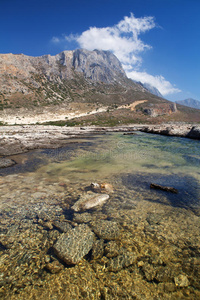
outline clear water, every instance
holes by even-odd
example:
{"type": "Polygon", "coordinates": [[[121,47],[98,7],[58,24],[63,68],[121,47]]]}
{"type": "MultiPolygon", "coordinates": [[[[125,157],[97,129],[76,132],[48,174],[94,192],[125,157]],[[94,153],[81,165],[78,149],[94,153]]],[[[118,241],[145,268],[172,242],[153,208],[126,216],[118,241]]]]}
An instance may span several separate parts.
{"type": "MultiPolygon", "coordinates": [[[[16,293],[19,297],[26,297],[28,293],[34,299],[41,293],[45,299],[64,299],[69,296],[73,299],[81,299],[85,297],[89,299],[155,299],[194,299],[200,299],[199,267],[200,261],[200,147],[199,141],[175,137],[168,137],[142,133],[131,135],[124,135],[119,133],[95,136],[87,140],[58,149],[40,150],[12,157],[17,161],[18,165],[0,171],[2,192],[1,203],[2,214],[1,214],[3,241],[1,245],[2,261],[2,269],[5,275],[2,280],[2,296],[6,299],[16,299],[16,293]],[[122,248],[137,254],[137,262],[114,273],[109,271],[107,267],[109,259],[104,252],[103,257],[94,261],[89,258],[83,259],[82,264],[71,268],[65,267],[61,272],[54,274],[48,272],[43,261],[44,255],[49,256],[51,260],[56,258],[50,252],[52,235],[55,229],[46,228],[35,213],[39,211],[58,218],[75,222],[77,217],[72,212],[70,208],[80,195],[86,191],[91,182],[101,183],[106,182],[113,185],[114,191],[109,200],[104,206],[88,212],[95,223],[99,218],[117,222],[122,230],[121,237],[117,242],[122,248]],[[27,232],[27,253],[34,252],[37,258],[37,263],[27,267],[18,263],[21,267],[19,274],[14,276],[12,268],[16,263],[19,251],[24,258],[24,247],[19,247],[21,239],[27,232]],[[178,189],[178,194],[149,189],[151,183],[172,187],[178,189]],[[173,274],[161,280],[158,275],[161,270],[173,274]],[[12,246],[6,246],[6,239],[14,239],[12,246]],[[44,242],[44,235],[48,241],[45,249],[39,244],[44,242]],[[20,234],[11,230],[20,224],[20,234]],[[75,289],[75,274],[78,274],[78,284],[75,289]],[[30,234],[31,226],[35,227],[35,235],[30,234]],[[64,279],[68,282],[68,288],[64,290],[64,279]],[[153,263],[158,257],[164,263],[153,263]],[[11,265],[6,255],[12,255],[11,265]],[[177,278],[186,282],[179,285],[177,278]],[[134,282],[134,288],[130,286],[134,282]],[[8,267],[4,270],[6,263],[8,267]]],[[[108,241],[104,241],[104,248],[108,241]]]]}

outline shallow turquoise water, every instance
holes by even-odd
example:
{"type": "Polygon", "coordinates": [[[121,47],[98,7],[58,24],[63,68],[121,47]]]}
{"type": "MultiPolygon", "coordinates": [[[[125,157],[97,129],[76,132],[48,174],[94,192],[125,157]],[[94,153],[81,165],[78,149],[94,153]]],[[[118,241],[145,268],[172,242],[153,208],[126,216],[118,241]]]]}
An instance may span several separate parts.
{"type": "Polygon", "coordinates": [[[199,207],[200,197],[200,142],[184,138],[174,137],[169,137],[143,133],[139,132],[133,135],[124,135],[121,133],[111,133],[94,137],[76,144],[72,144],[60,149],[41,150],[33,151],[16,157],[20,163],[16,166],[0,171],[2,175],[15,172],[35,172],[35,176],[43,180],[46,178],[59,181],[69,179],[71,184],[79,182],[87,184],[95,181],[99,182],[104,181],[112,182],[116,177],[121,178],[124,185],[131,189],[139,190],[140,192],[149,190],[150,183],[155,183],[166,186],[171,186],[179,190],[179,195],[167,194],[172,204],[199,207]]]}

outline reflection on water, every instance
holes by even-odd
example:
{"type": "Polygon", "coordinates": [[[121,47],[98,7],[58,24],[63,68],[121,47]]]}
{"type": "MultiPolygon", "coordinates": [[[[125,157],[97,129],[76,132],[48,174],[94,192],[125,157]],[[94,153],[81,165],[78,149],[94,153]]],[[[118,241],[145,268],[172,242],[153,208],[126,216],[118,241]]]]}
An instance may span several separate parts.
{"type": "Polygon", "coordinates": [[[141,133],[134,135],[125,135],[117,133],[103,135],[58,149],[38,150],[13,157],[19,164],[0,171],[1,195],[1,215],[0,266],[1,270],[0,281],[0,294],[3,299],[82,299],[200,299],[200,174],[199,170],[200,154],[200,146],[199,141],[141,133]],[[78,226],[83,223],[87,224],[95,234],[96,240],[91,251],[76,266],[68,266],[56,256],[52,248],[65,228],[78,226]],[[73,213],[71,208],[80,195],[86,193],[91,182],[110,183],[114,188],[114,193],[110,194],[110,199],[101,207],[81,213],[73,213]],[[151,183],[178,188],[178,194],[149,189],[151,183]],[[113,230],[113,236],[105,229],[108,223],[113,230]]]}

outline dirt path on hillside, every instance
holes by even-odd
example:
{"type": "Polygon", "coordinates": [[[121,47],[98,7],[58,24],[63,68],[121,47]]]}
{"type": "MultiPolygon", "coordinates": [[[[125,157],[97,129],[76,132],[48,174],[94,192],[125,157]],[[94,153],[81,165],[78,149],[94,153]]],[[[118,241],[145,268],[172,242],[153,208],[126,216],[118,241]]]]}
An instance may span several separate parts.
{"type": "Polygon", "coordinates": [[[136,101],[131,104],[127,106],[128,105],[123,105],[117,108],[119,109],[124,108],[128,108],[126,109],[130,108],[132,112],[133,111],[134,111],[136,106],[143,103],[149,101],[147,100],[138,100],[140,101],[136,101]]]}

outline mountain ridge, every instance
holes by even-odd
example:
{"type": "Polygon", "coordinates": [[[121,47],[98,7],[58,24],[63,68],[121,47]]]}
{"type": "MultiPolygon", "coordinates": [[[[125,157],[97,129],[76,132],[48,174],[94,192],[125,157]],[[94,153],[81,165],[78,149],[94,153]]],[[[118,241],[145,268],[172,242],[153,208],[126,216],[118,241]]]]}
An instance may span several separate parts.
{"type": "MultiPolygon", "coordinates": [[[[77,50],[64,51],[54,56],[48,55],[33,57],[22,54],[0,54],[0,122],[6,122],[10,116],[14,117],[17,123],[19,119],[25,118],[30,115],[32,120],[34,116],[43,115],[40,120],[44,120],[45,115],[57,115],[56,121],[61,116],[66,119],[70,116],[77,116],[84,115],[84,122],[92,114],[91,118],[100,118],[104,123],[104,118],[110,119],[114,118],[118,122],[142,122],[146,121],[152,122],[153,117],[155,122],[163,120],[164,116],[170,120],[177,116],[178,120],[187,119],[188,112],[181,113],[182,108],[177,112],[175,104],[163,98],[150,93],[143,85],[135,82],[127,77],[120,62],[115,55],[109,51],[97,50],[91,51],[83,49],[75,49],[77,50]],[[134,102],[139,104],[132,105],[134,102]]],[[[200,120],[195,116],[195,120],[200,120]]]]}

